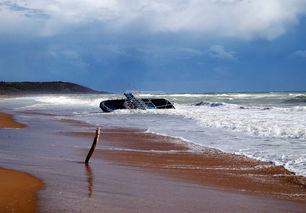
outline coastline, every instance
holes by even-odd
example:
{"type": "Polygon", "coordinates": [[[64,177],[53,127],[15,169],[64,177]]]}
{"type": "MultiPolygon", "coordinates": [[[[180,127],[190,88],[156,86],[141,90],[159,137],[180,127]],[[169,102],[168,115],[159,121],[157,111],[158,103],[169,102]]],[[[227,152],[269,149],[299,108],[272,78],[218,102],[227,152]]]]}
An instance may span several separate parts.
{"type": "MultiPolygon", "coordinates": [[[[296,201],[306,201],[306,178],[301,176],[297,176],[283,167],[274,165],[273,163],[260,161],[251,159],[244,156],[226,153],[216,150],[204,148],[199,148],[195,149],[185,142],[174,138],[152,134],[138,129],[115,128],[106,127],[102,128],[101,144],[97,146],[94,157],[115,162],[121,165],[141,168],[147,171],[170,176],[185,181],[193,183],[220,187],[238,192],[262,195],[277,198],[296,201]]],[[[67,135],[78,137],[89,137],[93,133],[79,132],[65,133],[67,135]]],[[[83,150],[85,155],[87,150],[83,150]]]]}
{"type": "MultiPolygon", "coordinates": [[[[0,212],[37,212],[37,199],[38,201],[37,193],[43,186],[43,182],[39,179],[27,173],[8,169],[0,168],[0,212]]],[[[0,128],[25,128],[27,125],[17,122],[13,117],[13,115],[0,112],[0,128]]]]}
{"type": "MultiPolygon", "coordinates": [[[[260,181],[251,188],[245,191],[245,187],[254,183],[243,180],[253,175],[257,178],[269,172],[273,179],[268,181],[268,186],[280,193],[287,192],[286,186],[278,191],[279,186],[273,178],[280,171],[284,172],[283,178],[292,173],[280,168],[275,168],[263,162],[256,162],[252,160],[205,149],[198,152],[191,151],[187,145],[172,138],[145,133],[142,130],[102,127],[102,135],[88,166],[83,165],[83,161],[94,136],[94,131],[96,127],[82,122],[69,120],[53,120],[55,115],[25,111],[20,113],[26,116],[28,128],[23,129],[16,134],[12,134],[12,130],[3,129],[3,133],[0,137],[0,144],[6,148],[5,152],[6,158],[2,156],[0,160],[6,167],[26,171],[44,180],[46,186],[44,190],[39,192],[39,211],[44,212],[78,211],[97,212],[124,212],[196,212],[204,211],[225,212],[229,211],[236,212],[242,210],[246,212],[266,212],[270,211],[281,212],[303,212],[306,202],[293,196],[274,196],[269,190],[257,192],[260,187],[260,181]],[[7,142],[21,140],[24,144],[16,143],[8,147],[1,143],[7,135],[7,142]],[[256,171],[245,173],[249,168],[260,165],[256,171]]],[[[297,192],[295,188],[288,192],[293,195],[297,192]]]]}
{"type": "Polygon", "coordinates": [[[27,125],[17,122],[14,118],[13,115],[5,113],[0,112],[0,128],[25,128],[27,125]]]}

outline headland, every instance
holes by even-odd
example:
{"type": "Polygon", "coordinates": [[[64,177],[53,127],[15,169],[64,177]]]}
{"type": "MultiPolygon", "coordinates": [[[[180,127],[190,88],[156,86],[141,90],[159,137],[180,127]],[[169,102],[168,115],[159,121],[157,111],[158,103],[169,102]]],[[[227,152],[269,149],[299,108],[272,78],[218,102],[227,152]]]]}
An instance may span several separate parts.
{"type": "Polygon", "coordinates": [[[33,95],[38,94],[36,95],[45,94],[103,94],[108,92],[101,91],[97,91],[84,86],[73,83],[67,82],[58,81],[50,82],[6,82],[2,81],[1,83],[0,81],[0,95],[33,95]]]}

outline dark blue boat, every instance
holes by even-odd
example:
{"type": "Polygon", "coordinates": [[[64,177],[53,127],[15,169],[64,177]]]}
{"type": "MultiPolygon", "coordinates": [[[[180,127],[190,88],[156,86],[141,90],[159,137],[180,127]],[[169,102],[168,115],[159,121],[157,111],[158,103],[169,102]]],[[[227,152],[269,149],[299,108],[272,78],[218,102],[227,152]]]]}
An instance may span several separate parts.
{"type": "Polygon", "coordinates": [[[122,109],[139,109],[143,110],[150,109],[173,109],[175,108],[171,102],[165,99],[161,98],[137,98],[131,93],[123,93],[126,97],[126,99],[107,100],[100,103],[100,108],[101,108],[103,112],[111,112],[115,110],[122,109]]]}

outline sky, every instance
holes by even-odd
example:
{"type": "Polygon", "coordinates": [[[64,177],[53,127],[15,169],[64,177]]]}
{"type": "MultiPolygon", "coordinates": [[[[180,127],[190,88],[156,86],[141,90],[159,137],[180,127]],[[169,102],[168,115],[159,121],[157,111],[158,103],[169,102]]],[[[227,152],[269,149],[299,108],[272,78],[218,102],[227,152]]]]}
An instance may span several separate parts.
{"type": "Polygon", "coordinates": [[[84,85],[99,90],[118,92],[129,90],[174,92],[185,93],[218,92],[300,91],[306,91],[306,0],[153,0],[21,0],[0,0],[0,81],[68,81],[84,85]]]}

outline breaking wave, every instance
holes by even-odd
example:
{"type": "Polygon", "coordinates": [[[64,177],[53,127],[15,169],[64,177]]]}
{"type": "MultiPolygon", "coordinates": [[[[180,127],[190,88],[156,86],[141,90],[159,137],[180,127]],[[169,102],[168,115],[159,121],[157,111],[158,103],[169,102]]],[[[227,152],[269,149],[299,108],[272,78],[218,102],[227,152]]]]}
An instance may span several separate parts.
{"type": "Polygon", "coordinates": [[[306,95],[301,95],[291,98],[288,99],[283,102],[283,103],[298,104],[306,104],[306,95]]]}

